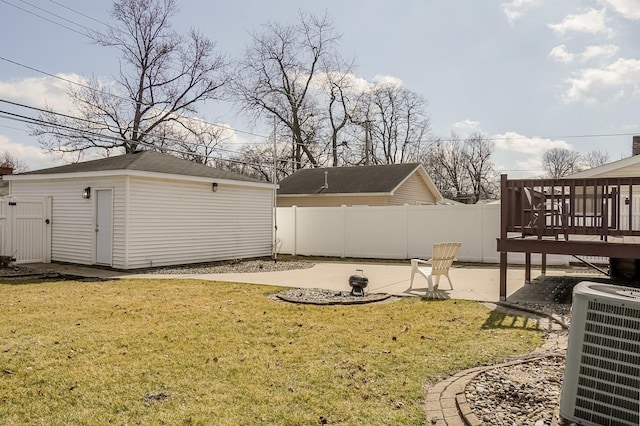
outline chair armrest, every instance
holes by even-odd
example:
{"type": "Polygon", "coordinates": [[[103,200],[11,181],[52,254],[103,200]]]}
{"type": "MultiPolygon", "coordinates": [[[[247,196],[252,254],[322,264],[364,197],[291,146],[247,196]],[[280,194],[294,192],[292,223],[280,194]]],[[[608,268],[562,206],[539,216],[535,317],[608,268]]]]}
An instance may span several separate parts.
{"type": "Polygon", "coordinates": [[[431,259],[424,261],[426,260],[418,259],[411,259],[412,266],[414,264],[431,264],[431,259]]]}

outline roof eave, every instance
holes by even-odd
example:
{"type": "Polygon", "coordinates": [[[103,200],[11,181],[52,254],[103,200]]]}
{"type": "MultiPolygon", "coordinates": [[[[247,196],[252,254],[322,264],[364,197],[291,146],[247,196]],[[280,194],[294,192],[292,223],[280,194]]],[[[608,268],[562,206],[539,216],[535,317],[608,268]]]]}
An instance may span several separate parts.
{"type": "Polygon", "coordinates": [[[92,178],[101,177],[124,176],[188,181],[193,182],[210,182],[214,181],[221,184],[237,186],[261,188],[268,188],[273,189],[279,185],[271,183],[246,181],[211,177],[195,176],[133,170],[124,169],[124,170],[91,171],[83,172],[61,173],[17,175],[7,175],[2,177],[8,181],[33,181],[59,179],[92,178]]]}

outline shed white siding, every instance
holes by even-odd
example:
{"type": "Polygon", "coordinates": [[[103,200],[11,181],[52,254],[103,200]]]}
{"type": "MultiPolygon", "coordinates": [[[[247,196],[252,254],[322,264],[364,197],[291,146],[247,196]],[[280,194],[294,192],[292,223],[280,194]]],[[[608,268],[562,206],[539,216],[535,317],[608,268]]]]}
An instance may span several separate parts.
{"type": "Polygon", "coordinates": [[[94,263],[95,252],[94,248],[95,228],[95,219],[93,190],[101,188],[110,188],[114,190],[114,212],[113,267],[122,267],[124,257],[120,254],[124,247],[124,224],[123,215],[116,213],[124,210],[124,177],[117,177],[99,178],[88,177],[80,179],[76,178],[48,180],[31,180],[27,181],[15,180],[11,182],[11,194],[16,197],[41,197],[50,196],[52,200],[51,243],[51,260],[56,261],[90,265],[94,263]],[[92,187],[92,197],[88,200],[81,197],[82,189],[88,186],[92,187]]]}
{"type": "Polygon", "coordinates": [[[128,268],[136,268],[264,256],[270,255],[272,244],[272,214],[273,192],[271,188],[255,188],[225,184],[220,184],[216,192],[212,191],[211,182],[197,182],[131,177],[129,185],[128,234],[128,268]]]}

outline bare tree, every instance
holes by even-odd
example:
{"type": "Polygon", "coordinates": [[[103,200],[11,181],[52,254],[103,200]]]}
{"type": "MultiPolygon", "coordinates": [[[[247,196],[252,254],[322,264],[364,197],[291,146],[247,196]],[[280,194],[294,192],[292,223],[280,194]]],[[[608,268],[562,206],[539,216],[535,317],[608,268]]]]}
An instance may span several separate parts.
{"type": "Polygon", "coordinates": [[[0,155],[0,167],[5,167],[12,168],[14,173],[21,173],[25,172],[29,170],[29,168],[26,162],[18,158],[7,151],[3,151],[0,155]]]}
{"type": "Polygon", "coordinates": [[[215,158],[225,157],[226,150],[222,146],[223,142],[229,139],[223,127],[215,125],[196,119],[189,120],[185,120],[186,126],[172,122],[158,126],[157,130],[159,139],[154,149],[158,151],[191,161],[207,165],[211,165],[215,162],[215,158]]]}
{"type": "Polygon", "coordinates": [[[240,104],[244,109],[253,113],[255,119],[275,116],[279,122],[283,124],[292,142],[292,153],[296,170],[304,166],[304,157],[312,167],[319,165],[313,146],[317,141],[320,110],[313,95],[313,83],[321,69],[323,60],[332,58],[339,38],[334,30],[328,16],[319,17],[301,12],[296,25],[283,25],[276,23],[271,23],[265,26],[263,32],[253,34],[253,39],[235,73],[236,77],[233,82],[232,92],[240,104]]]}
{"type": "Polygon", "coordinates": [[[417,160],[424,135],[429,132],[429,119],[426,113],[426,102],[422,96],[408,89],[394,83],[383,83],[377,85],[368,93],[365,120],[371,132],[371,143],[374,162],[380,164],[406,163],[417,160]]]}
{"type": "Polygon", "coordinates": [[[580,163],[581,157],[578,152],[562,148],[552,148],[543,153],[543,167],[550,178],[557,179],[581,171],[580,163]]]}
{"type": "MultiPolygon", "coordinates": [[[[268,182],[273,182],[273,169],[274,165],[273,156],[273,152],[274,148],[272,144],[260,144],[258,145],[248,145],[244,147],[240,153],[232,157],[231,161],[227,161],[216,165],[217,167],[268,182]]],[[[276,179],[279,181],[291,174],[290,162],[291,146],[287,143],[278,143],[276,146],[276,179]]]]}
{"type": "Polygon", "coordinates": [[[498,189],[492,157],[494,144],[481,133],[474,133],[466,139],[462,139],[456,134],[452,132],[450,139],[446,140],[440,139],[430,145],[422,154],[420,158],[434,183],[445,197],[457,200],[476,203],[481,199],[489,198],[495,195],[498,189]]]}
{"type": "Polygon", "coordinates": [[[487,198],[495,194],[497,187],[493,161],[491,157],[494,149],[494,143],[486,139],[485,135],[480,133],[476,133],[467,138],[464,144],[463,152],[465,159],[465,167],[470,187],[476,204],[481,198],[487,198]]]}
{"type": "Polygon", "coordinates": [[[464,149],[464,142],[453,132],[449,140],[439,139],[432,143],[423,154],[421,161],[423,163],[434,183],[445,197],[455,199],[464,195],[468,194],[469,190],[467,179],[466,160],[464,149]]]}
{"type": "Polygon", "coordinates": [[[325,88],[328,99],[326,106],[327,119],[329,126],[332,166],[336,168],[339,164],[339,158],[338,147],[347,144],[346,140],[340,141],[340,136],[348,125],[352,124],[352,115],[362,95],[354,92],[351,80],[351,73],[344,71],[333,71],[328,68],[326,73],[325,88]]]}
{"type": "Polygon", "coordinates": [[[103,84],[93,77],[84,86],[72,87],[69,94],[78,112],[78,120],[49,111],[40,117],[46,124],[35,126],[33,133],[39,136],[41,145],[48,150],[64,153],[75,152],[81,157],[85,152],[98,150],[108,155],[113,151],[135,152],[140,146],[166,146],[165,136],[169,126],[174,125],[191,130],[189,116],[195,113],[198,105],[208,100],[220,99],[222,86],[227,82],[224,74],[226,63],[223,57],[215,53],[215,44],[193,28],[186,36],[179,35],[172,29],[170,21],[177,11],[177,0],[114,0],[111,12],[114,22],[105,32],[92,33],[93,41],[100,46],[115,47],[120,53],[120,74],[114,77],[113,85],[103,84]]]}
{"type": "Polygon", "coordinates": [[[598,167],[609,162],[609,157],[608,153],[598,150],[593,150],[582,156],[582,160],[587,168],[591,168],[598,167]]]}

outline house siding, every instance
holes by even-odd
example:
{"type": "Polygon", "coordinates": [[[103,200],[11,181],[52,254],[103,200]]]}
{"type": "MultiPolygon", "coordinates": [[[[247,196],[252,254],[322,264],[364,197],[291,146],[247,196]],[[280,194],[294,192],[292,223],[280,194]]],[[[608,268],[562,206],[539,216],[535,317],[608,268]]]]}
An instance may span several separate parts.
{"type": "Polygon", "coordinates": [[[278,197],[277,206],[280,207],[290,207],[294,206],[303,207],[336,207],[344,205],[349,206],[386,206],[389,202],[389,196],[339,196],[323,195],[321,196],[311,196],[289,197],[278,197]]]}
{"type": "Polygon", "coordinates": [[[265,256],[271,255],[272,239],[272,205],[273,193],[270,188],[252,188],[222,184],[214,194],[210,182],[192,182],[130,177],[128,240],[128,268],[136,268],[265,256]]]}
{"type": "Polygon", "coordinates": [[[436,200],[434,195],[428,187],[424,180],[417,173],[413,173],[396,191],[389,201],[389,205],[401,205],[408,204],[412,205],[429,204],[435,204],[436,200]]]}
{"type": "Polygon", "coordinates": [[[124,207],[124,177],[114,177],[112,178],[94,178],[16,181],[12,181],[11,190],[13,196],[20,197],[52,197],[51,238],[51,260],[56,261],[90,265],[94,263],[95,213],[95,189],[113,189],[113,206],[114,210],[113,235],[113,267],[123,267],[124,263],[123,249],[124,245],[124,221],[121,212],[124,207]],[[81,197],[82,189],[88,186],[92,187],[92,197],[86,200],[81,197]]]}
{"type": "Polygon", "coordinates": [[[640,176],[640,164],[636,164],[606,172],[593,175],[592,177],[597,178],[612,178],[618,177],[622,178],[631,177],[636,177],[640,176]]]}

